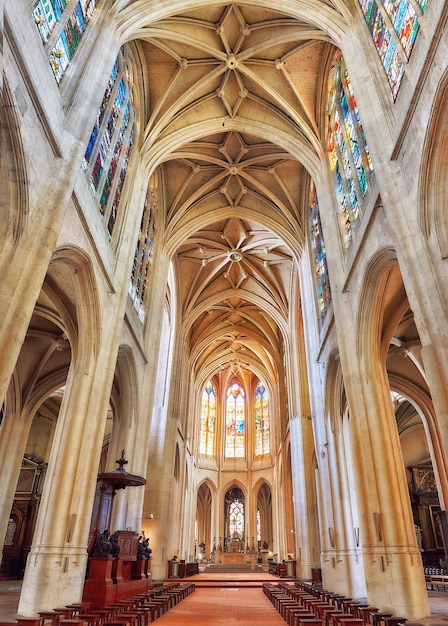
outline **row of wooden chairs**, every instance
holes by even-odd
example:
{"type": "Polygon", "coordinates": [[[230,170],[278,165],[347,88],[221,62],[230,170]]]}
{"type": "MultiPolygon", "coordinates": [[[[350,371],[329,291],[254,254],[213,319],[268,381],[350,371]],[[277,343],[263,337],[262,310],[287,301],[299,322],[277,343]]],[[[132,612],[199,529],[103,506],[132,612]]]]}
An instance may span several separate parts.
{"type": "Polygon", "coordinates": [[[398,617],[386,612],[381,612],[378,608],[370,606],[364,601],[350,598],[324,590],[307,582],[297,581],[293,583],[281,582],[277,584],[269,583],[263,583],[263,591],[289,626],[404,626],[406,618],[398,617]]]}
{"type": "Polygon", "coordinates": [[[446,568],[436,567],[424,567],[424,570],[425,576],[434,575],[448,575],[448,572],[446,568]]]}
{"type": "Polygon", "coordinates": [[[0,622],[0,626],[53,626],[146,626],[160,617],[190,594],[195,591],[195,583],[191,582],[185,583],[174,582],[166,584],[154,585],[143,593],[123,599],[111,605],[100,608],[91,609],[90,603],[84,602],[69,605],[49,611],[40,611],[38,617],[17,617],[16,622],[0,622]]]}

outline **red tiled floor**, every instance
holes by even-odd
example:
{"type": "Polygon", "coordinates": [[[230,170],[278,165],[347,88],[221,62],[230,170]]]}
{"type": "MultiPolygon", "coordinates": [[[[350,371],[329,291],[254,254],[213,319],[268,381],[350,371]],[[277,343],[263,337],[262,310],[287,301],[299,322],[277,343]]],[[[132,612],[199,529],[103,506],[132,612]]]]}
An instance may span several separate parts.
{"type": "MultiPolygon", "coordinates": [[[[280,616],[263,593],[259,578],[279,583],[279,579],[268,575],[263,576],[226,574],[224,581],[224,576],[202,574],[187,579],[178,582],[196,582],[196,590],[154,623],[163,626],[170,626],[186,624],[193,626],[204,624],[216,626],[237,624],[241,626],[261,625],[266,626],[285,625],[285,621],[280,616]],[[243,587],[255,579],[260,586],[256,587],[243,587]],[[200,587],[201,583],[206,581],[207,585],[214,584],[219,586],[200,587]]],[[[21,581],[0,581],[0,620],[15,622],[21,586],[21,581]]],[[[448,622],[448,592],[428,591],[431,615],[418,621],[418,626],[442,626],[448,622]]],[[[417,626],[417,622],[408,624],[417,626]]]]}
{"type": "Polygon", "coordinates": [[[247,626],[285,626],[285,622],[264,594],[261,588],[218,588],[199,588],[167,613],[156,621],[162,626],[186,625],[195,626],[205,625],[212,626],[230,625],[247,626]]]}

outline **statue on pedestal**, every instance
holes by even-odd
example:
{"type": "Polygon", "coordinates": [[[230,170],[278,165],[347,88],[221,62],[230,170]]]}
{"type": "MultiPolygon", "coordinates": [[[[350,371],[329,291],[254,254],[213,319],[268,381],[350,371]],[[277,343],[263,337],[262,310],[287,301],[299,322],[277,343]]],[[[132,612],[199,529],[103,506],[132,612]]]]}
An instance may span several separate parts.
{"type": "Polygon", "coordinates": [[[152,550],[149,546],[149,538],[147,538],[143,536],[139,536],[138,540],[137,549],[137,559],[139,560],[145,558],[150,559],[151,557],[152,550]]]}
{"type": "Polygon", "coordinates": [[[94,557],[103,556],[107,556],[112,553],[112,545],[111,545],[109,532],[106,528],[103,532],[98,534],[96,538],[95,543],[93,555],[94,557]]]}
{"type": "Polygon", "coordinates": [[[111,535],[109,539],[111,547],[111,553],[113,557],[118,557],[120,553],[120,545],[119,545],[117,532],[116,532],[111,535]]]}

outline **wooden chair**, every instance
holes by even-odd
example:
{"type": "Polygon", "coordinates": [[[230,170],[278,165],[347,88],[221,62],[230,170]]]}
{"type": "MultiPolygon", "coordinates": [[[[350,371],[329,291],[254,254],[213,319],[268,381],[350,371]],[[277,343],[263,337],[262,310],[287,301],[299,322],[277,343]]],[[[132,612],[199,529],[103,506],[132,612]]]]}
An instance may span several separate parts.
{"type": "Polygon", "coordinates": [[[18,626],[42,626],[42,619],[39,615],[39,617],[17,617],[16,622],[18,626]]]}
{"type": "Polygon", "coordinates": [[[384,622],[385,618],[393,617],[392,616],[392,614],[385,612],[380,612],[378,611],[371,615],[371,618],[372,626],[380,626],[381,622],[384,622]]]}
{"type": "Polygon", "coordinates": [[[39,611],[38,613],[40,617],[42,620],[42,624],[49,622],[52,626],[58,626],[60,617],[60,615],[54,611],[39,611]]]}

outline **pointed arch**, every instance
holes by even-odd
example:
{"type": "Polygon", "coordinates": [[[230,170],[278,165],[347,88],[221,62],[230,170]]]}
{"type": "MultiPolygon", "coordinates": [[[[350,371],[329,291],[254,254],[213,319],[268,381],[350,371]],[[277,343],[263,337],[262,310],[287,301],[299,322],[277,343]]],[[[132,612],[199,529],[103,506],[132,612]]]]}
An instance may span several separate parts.
{"type": "Polygon", "coordinates": [[[15,113],[17,109],[12,98],[7,81],[4,78],[1,98],[2,114],[0,121],[1,149],[0,154],[0,196],[2,200],[2,210],[0,214],[0,253],[6,245],[13,248],[17,245],[21,234],[26,226],[28,217],[27,168],[19,132],[20,122],[15,113]]]}
{"type": "Polygon", "coordinates": [[[212,551],[212,519],[213,501],[216,494],[216,490],[210,479],[206,479],[198,485],[196,501],[196,527],[195,538],[198,544],[199,550],[198,556],[201,561],[212,551]]]}
{"type": "Polygon", "coordinates": [[[342,370],[339,356],[339,352],[335,350],[331,354],[329,360],[325,385],[325,414],[328,419],[329,427],[336,437],[340,431],[343,417],[347,411],[347,400],[345,390],[342,370]]]}
{"type": "Polygon", "coordinates": [[[273,530],[272,485],[266,479],[262,478],[254,485],[254,490],[256,494],[256,524],[258,548],[265,551],[272,549],[273,530]]]}
{"type": "Polygon", "coordinates": [[[420,174],[420,189],[421,207],[419,215],[421,228],[427,238],[434,236],[439,245],[442,258],[448,258],[448,224],[446,218],[448,207],[448,109],[446,105],[448,97],[448,69],[443,76],[438,89],[431,112],[426,134],[420,174]]]}
{"type": "Polygon", "coordinates": [[[139,390],[138,386],[137,367],[134,356],[130,347],[123,345],[119,347],[117,362],[117,376],[119,380],[119,402],[121,419],[125,421],[128,427],[130,427],[135,424],[136,412],[138,405],[139,390]]]}
{"type": "Polygon", "coordinates": [[[96,357],[102,337],[100,319],[100,309],[97,285],[91,259],[83,250],[76,246],[65,246],[57,249],[53,254],[50,263],[50,268],[62,263],[72,271],[76,302],[76,323],[79,345],[71,345],[74,356],[79,354],[82,359],[90,360],[91,355],[96,357]]]}

